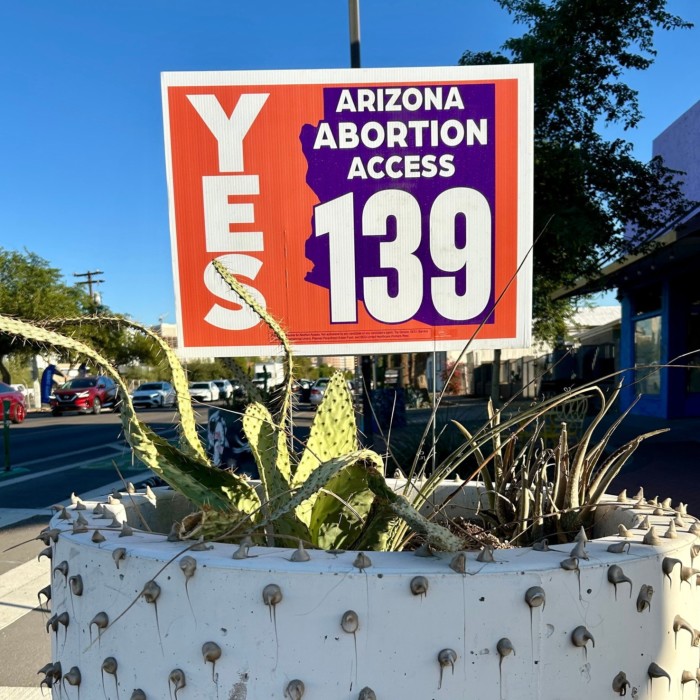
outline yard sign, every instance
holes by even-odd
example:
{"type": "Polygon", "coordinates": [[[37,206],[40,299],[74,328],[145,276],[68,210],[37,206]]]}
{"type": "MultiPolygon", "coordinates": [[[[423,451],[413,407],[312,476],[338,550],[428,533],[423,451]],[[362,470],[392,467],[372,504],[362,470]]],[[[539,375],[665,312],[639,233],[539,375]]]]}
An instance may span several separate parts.
{"type": "Polygon", "coordinates": [[[356,354],[460,349],[481,324],[472,348],[529,345],[531,316],[532,120],[532,66],[504,65],[491,67],[165,73],[162,82],[171,232],[180,348],[184,356],[268,355],[277,345],[268,330],[225,284],[210,263],[218,258],[282,324],[299,354],[356,354]]]}

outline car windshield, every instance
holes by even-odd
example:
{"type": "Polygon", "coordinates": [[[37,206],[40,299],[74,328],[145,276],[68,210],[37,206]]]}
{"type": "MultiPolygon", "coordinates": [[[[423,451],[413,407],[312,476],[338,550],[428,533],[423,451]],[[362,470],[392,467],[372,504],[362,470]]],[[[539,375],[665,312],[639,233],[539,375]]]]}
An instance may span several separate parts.
{"type": "Polygon", "coordinates": [[[208,383],[194,383],[190,385],[190,389],[210,389],[210,387],[208,383]]]}
{"type": "Polygon", "coordinates": [[[225,382],[223,381],[214,381],[214,384],[220,387],[223,387],[225,384],[225,382]]]}
{"type": "Polygon", "coordinates": [[[62,389],[81,389],[88,388],[96,386],[97,382],[97,378],[76,378],[69,381],[62,386],[62,389]]]}
{"type": "Polygon", "coordinates": [[[10,386],[1,382],[0,383],[0,393],[14,392],[14,389],[10,386]]]}
{"type": "Polygon", "coordinates": [[[136,391],[149,391],[160,390],[164,387],[159,383],[152,383],[148,384],[144,384],[138,387],[136,391]]]}

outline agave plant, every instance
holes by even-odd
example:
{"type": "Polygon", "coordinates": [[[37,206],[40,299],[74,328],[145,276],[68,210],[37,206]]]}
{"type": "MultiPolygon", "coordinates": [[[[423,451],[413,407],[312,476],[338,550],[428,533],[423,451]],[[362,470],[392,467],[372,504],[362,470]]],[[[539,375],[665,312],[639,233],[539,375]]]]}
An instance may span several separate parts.
{"type": "Polygon", "coordinates": [[[608,398],[597,385],[586,385],[532,406],[528,409],[504,418],[504,412],[495,410],[490,400],[487,407],[488,420],[482,428],[473,434],[458,421],[452,421],[464,436],[463,444],[441,463],[427,481],[430,485],[427,490],[471,459],[477,463],[468,479],[480,478],[489,504],[479,515],[499,538],[521,545],[540,540],[547,536],[555,536],[561,541],[570,540],[582,528],[592,526],[594,511],[616,477],[643,440],[669,430],[665,428],[639,435],[611,452],[607,449],[613,434],[631,410],[631,406],[616,418],[598,439],[594,438],[604,419],[615,403],[623,386],[620,382],[608,398]],[[549,448],[542,437],[542,429],[553,410],[582,397],[597,398],[600,402],[600,408],[580,437],[572,442],[565,421],[559,425],[556,443],[549,448]]]}

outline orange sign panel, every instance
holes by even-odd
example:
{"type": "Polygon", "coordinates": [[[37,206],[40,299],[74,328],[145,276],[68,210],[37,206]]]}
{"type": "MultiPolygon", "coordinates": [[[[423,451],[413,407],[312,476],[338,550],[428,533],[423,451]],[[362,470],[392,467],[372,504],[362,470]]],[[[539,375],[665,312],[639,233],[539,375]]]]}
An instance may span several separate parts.
{"type": "Polygon", "coordinates": [[[299,354],[354,354],[458,349],[474,336],[473,347],[515,347],[529,344],[531,319],[532,117],[532,67],[512,65],[493,67],[201,73],[167,73],[162,76],[171,231],[180,347],[185,356],[267,355],[278,346],[265,327],[218,275],[211,263],[218,258],[282,324],[299,354]]]}

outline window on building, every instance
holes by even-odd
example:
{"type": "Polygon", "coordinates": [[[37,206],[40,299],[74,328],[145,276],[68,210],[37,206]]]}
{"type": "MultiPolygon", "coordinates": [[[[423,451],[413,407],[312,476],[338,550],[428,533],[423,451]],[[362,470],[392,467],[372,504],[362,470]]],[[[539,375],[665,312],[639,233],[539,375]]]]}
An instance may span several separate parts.
{"type": "Polygon", "coordinates": [[[633,302],[635,316],[644,315],[655,312],[660,312],[662,305],[662,291],[661,284],[654,284],[639,290],[634,293],[633,302]]]}
{"type": "Polygon", "coordinates": [[[683,362],[688,366],[686,370],[686,392],[700,395],[700,300],[697,300],[690,304],[687,321],[686,334],[686,349],[688,352],[697,351],[686,358],[683,362]]]}
{"type": "Polygon", "coordinates": [[[634,321],[634,328],[635,367],[636,381],[636,391],[643,394],[656,395],[660,394],[660,371],[653,368],[659,365],[661,360],[661,339],[662,319],[660,314],[656,314],[634,321]]]}

